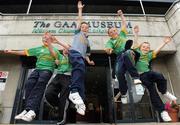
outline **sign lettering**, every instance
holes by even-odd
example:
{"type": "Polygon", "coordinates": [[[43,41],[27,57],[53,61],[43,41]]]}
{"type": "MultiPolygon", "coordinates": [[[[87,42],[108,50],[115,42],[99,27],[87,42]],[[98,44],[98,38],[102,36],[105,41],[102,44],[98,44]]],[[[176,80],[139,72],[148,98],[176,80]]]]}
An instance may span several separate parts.
{"type": "MultiPolygon", "coordinates": [[[[63,33],[74,33],[77,28],[77,23],[74,21],[35,21],[34,24],[33,28],[32,33],[43,33],[48,32],[56,34],[63,33]]],[[[94,33],[107,34],[107,31],[109,27],[118,27],[116,28],[120,29],[122,24],[121,23],[120,21],[87,21],[87,22],[89,25],[89,31],[90,33],[94,33]]],[[[129,34],[132,34],[132,29],[131,22],[128,22],[127,25],[127,29],[129,34]]]]}

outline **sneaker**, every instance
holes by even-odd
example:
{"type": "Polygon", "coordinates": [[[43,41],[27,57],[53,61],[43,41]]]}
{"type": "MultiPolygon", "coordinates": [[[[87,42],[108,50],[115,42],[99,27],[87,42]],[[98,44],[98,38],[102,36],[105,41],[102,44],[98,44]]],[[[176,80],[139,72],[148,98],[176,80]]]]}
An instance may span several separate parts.
{"type": "Polygon", "coordinates": [[[136,94],[139,95],[144,95],[144,86],[143,88],[142,84],[136,84],[135,86],[136,94]]]}
{"type": "Polygon", "coordinates": [[[142,83],[140,79],[134,79],[133,83],[134,81],[134,84],[141,84],[142,83]]]}
{"type": "Polygon", "coordinates": [[[81,97],[78,92],[72,93],[70,91],[69,98],[75,105],[85,104],[84,103],[81,97]]]}
{"type": "Polygon", "coordinates": [[[127,95],[122,95],[121,97],[121,101],[123,104],[127,104],[128,102],[127,95]]]}
{"type": "Polygon", "coordinates": [[[169,115],[167,111],[162,111],[160,115],[161,115],[161,117],[164,122],[168,122],[172,121],[172,120],[169,115]]]}
{"type": "Polygon", "coordinates": [[[178,100],[177,99],[177,97],[176,97],[170,93],[169,92],[165,92],[167,93],[163,94],[166,98],[172,101],[178,100]]]}
{"type": "Polygon", "coordinates": [[[36,116],[35,112],[33,110],[29,110],[22,118],[22,120],[29,122],[33,120],[36,116]]]}
{"type": "Polygon", "coordinates": [[[85,115],[85,112],[86,108],[85,104],[81,104],[79,105],[75,105],[75,108],[78,110],[76,112],[81,115],[85,115]]]}
{"type": "Polygon", "coordinates": [[[15,119],[18,120],[22,119],[22,117],[28,112],[25,110],[24,109],[21,113],[15,116],[15,119]]]}
{"type": "Polygon", "coordinates": [[[118,82],[118,80],[116,76],[114,80],[116,81],[114,82],[118,82]]]}

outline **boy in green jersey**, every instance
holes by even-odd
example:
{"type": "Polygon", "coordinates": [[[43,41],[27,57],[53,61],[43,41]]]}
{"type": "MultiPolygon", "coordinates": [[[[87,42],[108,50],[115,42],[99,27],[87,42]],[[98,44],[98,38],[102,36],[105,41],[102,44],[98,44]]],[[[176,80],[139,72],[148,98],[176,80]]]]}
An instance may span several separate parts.
{"type": "MultiPolygon", "coordinates": [[[[58,65],[57,69],[57,73],[56,75],[48,86],[45,93],[45,97],[48,103],[54,107],[58,107],[59,118],[58,121],[60,121],[56,124],[61,124],[65,123],[66,112],[68,105],[69,87],[69,86],[71,83],[71,73],[72,67],[69,62],[68,55],[68,51],[65,49],[63,49],[63,55],[58,52],[56,56],[57,56],[56,64],[58,65]]],[[[53,51],[51,48],[50,51],[53,51]]]]}
{"type": "Polygon", "coordinates": [[[129,49],[126,50],[126,43],[133,42],[132,40],[128,40],[128,42],[127,42],[127,38],[126,21],[122,11],[120,10],[118,10],[118,16],[120,16],[122,20],[122,28],[120,33],[119,34],[117,28],[113,27],[109,28],[108,30],[108,34],[110,37],[110,38],[106,44],[105,46],[105,50],[107,54],[111,54],[113,52],[117,55],[115,73],[117,77],[119,84],[119,89],[121,93],[121,99],[122,103],[126,104],[128,102],[127,97],[127,92],[128,88],[126,78],[125,80],[125,75],[126,71],[128,71],[133,79],[135,84],[141,83],[140,78],[139,80],[139,75],[134,65],[135,64],[134,55],[135,55],[133,51],[129,49]]]}
{"type": "MultiPolygon", "coordinates": [[[[25,108],[19,115],[15,116],[15,119],[19,119],[30,122],[31,121],[35,118],[37,113],[38,113],[40,104],[44,93],[44,91],[48,82],[51,77],[55,67],[55,59],[50,53],[47,45],[47,41],[52,41],[52,37],[47,33],[45,33],[42,38],[43,45],[39,47],[28,49],[23,50],[21,51],[5,50],[5,53],[18,55],[27,56],[35,56],[37,59],[35,70],[33,70],[33,71],[28,78],[25,84],[25,108]]],[[[58,52],[58,50],[54,48],[53,48],[55,52],[58,52]]],[[[63,46],[67,46],[65,45],[62,43],[63,46]]]]}
{"type": "Polygon", "coordinates": [[[138,71],[140,74],[140,80],[141,80],[143,85],[149,90],[150,96],[150,97],[152,104],[155,108],[160,114],[163,121],[171,121],[171,119],[166,111],[163,103],[161,99],[158,94],[157,89],[162,93],[161,94],[163,95],[168,99],[172,101],[176,101],[177,98],[173,95],[167,91],[167,81],[162,74],[151,70],[149,67],[150,67],[150,61],[156,57],[156,56],[163,47],[171,41],[171,38],[169,37],[165,37],[162,44],[155,50],[151,51],[150,50],[150,43],[146,42],[144,42],[140,44],[138,42],[138,38],[139,28],[140,27],[136,26],[134,28],[135,37],[134,44],[134,48],[140,53],[140,57],[136,64],[136,67],[138,71]],[[157,88],[155,87],[155,83],[157,84],[157,88]]]}

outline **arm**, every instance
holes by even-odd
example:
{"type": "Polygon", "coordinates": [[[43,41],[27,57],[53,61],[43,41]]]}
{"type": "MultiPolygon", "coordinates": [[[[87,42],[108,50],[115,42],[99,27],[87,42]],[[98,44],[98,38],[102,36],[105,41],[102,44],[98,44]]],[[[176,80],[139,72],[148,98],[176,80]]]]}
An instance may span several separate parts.
{"type": "Polygon", "coordinates": [[[162,44],[155,50],[154,51],[155,54],[158,54],[163,47],[168,43],[172,41],[171,37],[167,36],[164,38],[164,39],[162,44]]]}
{"type": "MultiPolygon", "coordinates": [[[[50,33],[46,32],[44,36],[44,39],[46,40],[43,40],[47,42],[50,47],[51,45],[49,44],[54,43],[59,44],[60,45],[66,49],[68,50],[70,47],[69,45],[63,42],[57,40],[56,37],[51,35],[50,33]]],[[[53,53],[53,55],[54,55],[54,54],[53,53]]]]}
{"type": "Polygon", "coordinates": [[[59,65],[60,64],[60,60],[55,59],[57,60],[55,60],[56,65],[59,65]]]}
{"type": "Polygon", "coordinates": [[[4,53],[17,55],[24,56],[26,56],[26,54],[25,50],[16,51],[14,50],[4,50],[4,53]]]}
{"type": "Polygon", "coordinates": [[[107,41],[106,45],[105,43],[105,47],[104,51],[109,55],[113,52],[113,45],[110,39],[109,41],[107,41]]]}
{"type": "Polygon", "coordinates": [[[134,37],[133,48],[135,49],[139,47],[140,45],[138,41],[138,38],[139,28],[137,24],[134,28],[134,37]]]}
{"type": "Polygon", "coordinates": [[[70,46],[71,45],[67,44],[64,42],[58,41],[53,35],[53,43],[59,44],[60,45],[67,50],[69,50],[70,46]]]}
{"type": "Polygon", "coordinates": [[[57,53],[55,52],[52,45],[50,45],[52,44],[48,42],[48,48],[51,54],[55,59],[56,66],[57,65],[61,64],[60,63],[60,61],[59,61],[57,53]]]}
{"type": "Polygon", "coordinates": [[[117,13],[119,17],[120,15],[122,22],[122,26],[121,30],[127,31],[126,26],[126,19],[122,11],[123,10],[118,10],[117,13]]]}
{"type": "Polygon", "coordinates": [[[87,61],[89,65],[95,65],[94,61],[90,60],[89,56],[86,56],[86,61],[87,61]]]}
{"type": "Polygon", "coordinates": [[[58,56],[56,52],[54,50],[52,45],[51,44],[52,40],[53,41],[52,37],[48,37],[50,38],[46,39],[48,47],[49,50],[51,55],[56,59],[54,60],[58,60],[58,56]]]}
{"type": "Polygon", "coordinates": [[[105,48],[104,51],[109,55],[111,55],[113,50],[112,48],[105,48]]]}
{"type": "Polygon", "coordinates": [[[79,30],[81,25],[82,19],[82,12],[84,5],[83,6],[82,1],[79,0],[77,5],[78,11],[78,15],[77,26],[79,30]]]}

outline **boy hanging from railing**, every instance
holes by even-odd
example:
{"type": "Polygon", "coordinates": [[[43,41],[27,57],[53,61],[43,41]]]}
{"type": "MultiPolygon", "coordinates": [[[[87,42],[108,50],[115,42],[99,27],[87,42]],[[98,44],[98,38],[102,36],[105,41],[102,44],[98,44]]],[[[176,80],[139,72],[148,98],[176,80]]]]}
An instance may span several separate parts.
{"type": "Polygon", "coordinates": [[[150,64],[150,61],[155,58],[162,48],[167,44],[172,41],[170,37],[165,37],[162,44],[155,50],[151,51],[150,50],[150,43],[146,42],[144,42],[140,44],[138,42],[138,38],[139,28],[140,27],[136,26],[134,28],[135,41],[134,39],[134,48],[136,48],[135,50],[140,53],[140,57],[136,64],[136,67],[138,71],[140,74],[140,80],[141,80],[143,85],[149,90],[150,96],[150,97],[152,104],[155,108],[160,114],[163,121],[171,121],[171,119],[167,112],[166,110],[165,112],[165,108],[163,103],[159,96],[159,95],[156,89],[155,82],[157,86],[157,88],[161,94],[170,100],[176,102],[177,98],[173,95],[167,91],[167,81],[164,77],[163,74],[153,71],[149,68],[150,64]]]}
{"type": "Polygon", "coordinates": [[[138,84],[141,83],[140,78],[139,80],[139,75],[135,67],[134,52],[129,48],[125,48],[127,42],[127,44],[134,42],[131,40],[127,40],[126,20],[121,10],[118,10],[117,14],[121,17],[122,21],[122,26],[121,31],[122,32],[118,33],[118,29],[115,27],[110,27],[108,30],[108,34],[110,38],[106,44],[105,46],[105,50],[107,54],[111,54],[113,51],[117,56],[115,66],[116,64],[115,73],[119,83],[119,88],[121,95],[121,102],[125,104],[128,102],[127,97],[127,92],[128,88],[126,78],[125,80],[125,75],[126,71],[128,71],[133,79],[134,84],[138,84]]]}

